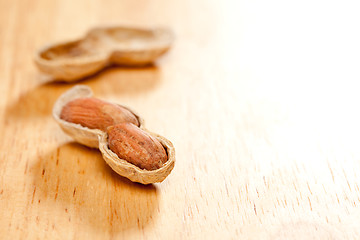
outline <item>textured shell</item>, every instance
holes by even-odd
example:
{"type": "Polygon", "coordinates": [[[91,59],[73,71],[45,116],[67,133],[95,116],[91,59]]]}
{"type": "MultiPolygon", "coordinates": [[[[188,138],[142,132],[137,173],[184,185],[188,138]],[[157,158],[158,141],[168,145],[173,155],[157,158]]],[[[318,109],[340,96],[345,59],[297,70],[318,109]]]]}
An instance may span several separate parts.
{"type": "Polygon", "coordinates": [[[152,63],[159,57],[168,51],[174,39],[172,32],[168,29],[141,29],[122,27],[111,27],[107,28],[96,28],[89,32],[88,39],[102,39],[106,41],[104,48],[108,48],[111,52],[110,58],[109,62],[121,65],[130,66],[140,66],[152,63]]]}
{"type": "MultiPolygon", "coordinates": [[[[89,97],[93,96],[92,90],[88,87],[84,85],[77,85],[60,96],[56,102],[53,108],[53,116],[65,133],[66,133],[70,136],[76,141],[80,143],[89,147],[95,148],[99,148],[98,137],[103,133],[101,130],[84,127],[79,124],[77,124],[65,121],[60,118],[60,114],[63,107],[69,102],[77,98],[89,97]]],[[[127,108],[129,110],[136,116],[141,126],[144,121],[135,113],[131,109],[127,108]]]]}
{"type": "Polygon", "coordinates": [[[130,163],[125,160],[119,158],[114,152],[110,150],[107,139],[108,137],[106,133],[101,135],[99,141],[99,149],[108,165],[116,172],[120,175],[125,177],[129,179],[134,182],[138,182],[144,184],[148,184],[163,181],[170,173],[174,167],[175,163],[175,150],[171,142],[165,138],[157,134],[151,132],[142,127],[142,129],[157,139],[163,146],[166,150],[168,157],[167,161],[161,168],[151,171],[140,168],[130,163]]]}
{"type": "Polygon", "coordinates": [[[50,45],[39,50],[35,55],[34,59],[36,64],[40,70],[48,75],[52,76],[54,81],[59,80],[70,82],[80,79],[93,74],[99,71],[109,64],[116,64],[128,66],[140,66],[152,63],[159,57],[168,51],[174,39],[172,32],[168,29],[144,29],[121,27],[104,27],[92,29],[83,39],[50,45]]]}
{"type": "Polygon", "coordinates": [[[90,129],[79,124],[76,124],[65,121],[60,118],[60,114],[63,107],[69,102],[77,98],[88,97],[92,97],[93,94],[90,88],[84,85],[77,85],[60,96],[53,108],[53,116],[65,133],[66,133],[79,143],[94,148],[98,148],[101,152],[104,159],[111,168],[120,175],[129,179],[134,182],[138,182],[144,184],[148,184],[163,181],[170,173],[174,167],[175,163],[175,150],[171,142],[167,139],[157,134],[150,132],[145,128],[143,119],[131,110],[132,109],[126,108],[130,111],[137,117],[140,125],[139,127],[157,139],[163,146],[166,150],[168,156],[168,160],[161,168],[151,171],[139,168],[123,159],[121,159],[113,152],[109,148],[107,140],[107,133],[97,129],[90,129]]]}

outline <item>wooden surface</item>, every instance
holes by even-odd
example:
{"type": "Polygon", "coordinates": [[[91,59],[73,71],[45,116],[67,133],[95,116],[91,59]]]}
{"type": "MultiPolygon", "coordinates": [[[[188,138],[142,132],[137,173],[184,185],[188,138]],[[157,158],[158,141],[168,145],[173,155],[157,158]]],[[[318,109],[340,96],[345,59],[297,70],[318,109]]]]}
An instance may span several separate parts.
{"type": "Polygon", "coordinates": [[[360,62],[359,7],[357,1],[258,1],[184,1],[148,0],[130,1],[16,0],[10,1],[0,0],[0,235],[2,239],[360,239],[360,163],[359,68],[360,62]],[[81,37],[89,28],[103,24],[120,24],[140,26],[164,25],[173,28],[177,38],[173,49],[154,66],[139,69],[111,68],[81,82],[91,87],[97,97],[127,105],[142,115],[149,129],[167,137],[175,144],[177,161],[174,170],[163,183],[146,186],[132,183],[116,174],[106,165],[99,152],[76,144],[62,132],[51,116],[51,109],[58,96],[75,84],[46,84],[32,62],[33,52],[44,44],[81,37]]]}

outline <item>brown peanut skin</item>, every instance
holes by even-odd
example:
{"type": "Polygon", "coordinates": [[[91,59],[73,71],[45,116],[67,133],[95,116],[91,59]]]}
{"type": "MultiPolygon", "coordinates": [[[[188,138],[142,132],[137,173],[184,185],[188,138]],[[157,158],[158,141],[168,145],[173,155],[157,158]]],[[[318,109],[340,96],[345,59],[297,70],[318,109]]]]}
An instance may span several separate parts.
{"type": "Polygon", "coordinates": [[[107,131],[109,148],[121,158],[137,166],[142,169],[151,170],[155,170],[161,167],[167,160],[167,154],[164,148],[158,140],[147,133],[133,124],[129,123],[122,123],[114,126],[108,127],[107,131]]]}
{"type": "Polygon", "coordinates": [[[107,127],[124,122],[129,122],[139,126],[139,122],[133,113],[121,106],[106,102],[102,100],[95,98],[78,98],[66,104],[61,111],[60,118],[68,122],[79,124],[85,127],[93,129],[99,129],[106,132],[107,127]]]}

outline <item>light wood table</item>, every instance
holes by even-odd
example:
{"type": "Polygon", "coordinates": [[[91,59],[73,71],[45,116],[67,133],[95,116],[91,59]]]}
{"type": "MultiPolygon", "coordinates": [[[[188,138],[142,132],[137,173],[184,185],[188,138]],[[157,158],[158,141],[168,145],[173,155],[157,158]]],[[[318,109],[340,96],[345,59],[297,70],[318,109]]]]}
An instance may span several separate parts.
{"type": "Polygon", "coordinates": [[[360,136],[359,95],[360,63],[359,5],[356,1],[217,1],[115,0],[111,1],[37,0],[0,0],[0,239],[360,239],[360,136]],[[106,165],[99,152],[79,145],[62,132],[50,115],[56,98],[75,84],[45,83],[31,60],[35,50],[45,44],[80,37],[90,28],[106,24],[119,24],[137,26],[170,26],[176,34],[176,41],[171,51],[151,67],[130,69],[113,67],[80,82],[91,87],[97,97],[134,108],[145,120],[148,128],[170,139],[175,144],[177,161],[173,171],[163,183],[146,186],[133,183],[117,175],[106,165]]]}

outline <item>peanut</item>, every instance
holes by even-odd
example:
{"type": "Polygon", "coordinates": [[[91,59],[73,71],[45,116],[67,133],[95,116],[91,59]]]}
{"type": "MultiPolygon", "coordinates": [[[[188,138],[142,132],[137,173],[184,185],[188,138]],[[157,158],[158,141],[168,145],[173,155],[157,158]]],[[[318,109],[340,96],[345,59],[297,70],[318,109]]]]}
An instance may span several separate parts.
{"type": "Polygon", "coordinates": [[[139,126],[139,123],[135,115],[125,108],[118,105],[112,104],[96,98],[86,97],[88,98],[79,98],[69,102],[63,108],[60,115],[60,118],[66,121],[73,123],[79,124],[85,127],[93,129],[99,129],[106,132],[107,127],[121,123],[125,122],[129,122],[135,124],[133,125],[139,126]]]}
{"type": "Polygon", "coordinates": [[[121,123],[114,126],[111,126],[107,128],[109,148],[121,158],[143,169],[150,170],[155,170],[161,167],[167,160],[167,154],[164,148],[158,140],[147,133],[133,124],[131,123],[121,123]]]}

